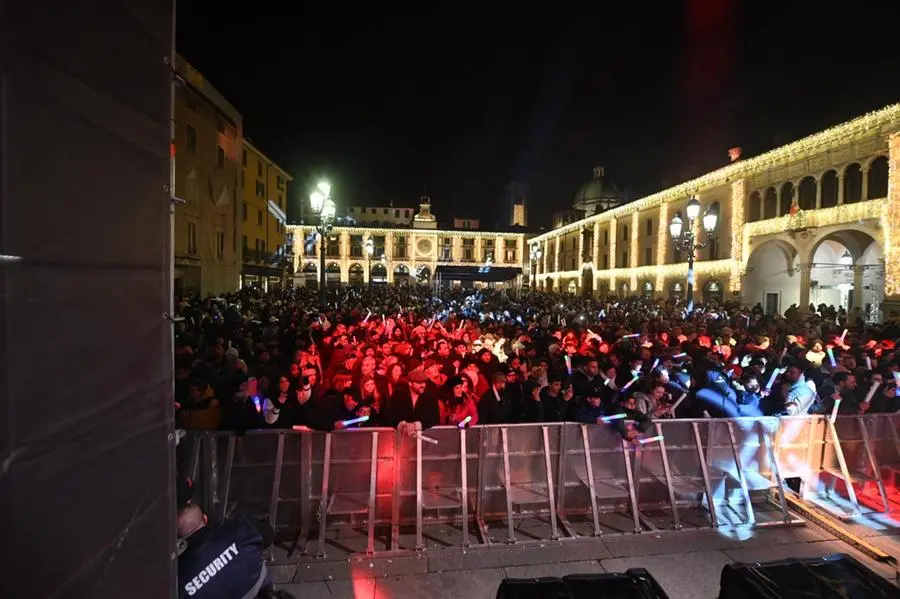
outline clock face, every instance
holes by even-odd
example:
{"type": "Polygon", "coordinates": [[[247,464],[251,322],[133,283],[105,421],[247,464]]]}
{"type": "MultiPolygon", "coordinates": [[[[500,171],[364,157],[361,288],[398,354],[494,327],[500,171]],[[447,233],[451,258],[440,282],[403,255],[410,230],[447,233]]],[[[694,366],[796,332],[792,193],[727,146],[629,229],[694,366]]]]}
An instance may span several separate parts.
{"type": "Polygon", "coordinates": [[[429,238],[422,238],[417,241],[417,250],[418,254],[422,255],[426,255],[431,254],[432,250],[432,240],[429,238]]]}

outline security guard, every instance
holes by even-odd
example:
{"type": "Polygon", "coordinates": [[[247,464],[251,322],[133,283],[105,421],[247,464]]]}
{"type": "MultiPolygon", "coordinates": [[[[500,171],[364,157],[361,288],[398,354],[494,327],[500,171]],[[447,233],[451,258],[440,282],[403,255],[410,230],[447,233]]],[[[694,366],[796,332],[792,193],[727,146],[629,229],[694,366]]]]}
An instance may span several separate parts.
{"type": "Polygon", "coordinates": [[[214,526],[207,526],[207,517],[197,505],[187,504],[180,510],[178,518],[178,537],[186,541],[186,547],[179,557],[178,577],[180,598],[248,599],[272,596],[272,583],[264,562],[263,551],[271,544],[274,535],[270,527],[243,516],[225,520],[214,526]]]}

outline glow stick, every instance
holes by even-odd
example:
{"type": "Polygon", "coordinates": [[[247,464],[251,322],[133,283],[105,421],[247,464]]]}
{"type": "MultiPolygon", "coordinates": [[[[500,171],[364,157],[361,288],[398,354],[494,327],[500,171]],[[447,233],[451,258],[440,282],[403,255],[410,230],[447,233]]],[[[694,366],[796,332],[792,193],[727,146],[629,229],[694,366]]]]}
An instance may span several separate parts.
{"type": "Polygon", "coordinates": [[[429,443],[435,445],[439,444],[438,440],[426,436],[421,433],[417,432],[414,436],[419,439],[421,440],[429,443]]]}
{"type": "Polygon", "coordinates": [[[895,390],[895,397],[900,397],[900,372],[896,371],[893,374],[896,387],[895,390]]]}
{"type": "Polygon", "coordinates": [[[656,358],[653,363],[650,370],[652,371],[655,370],[658,365],[660,361],[659,358],[656,358]]]}
{"type": "Polygon", "coordinates": [[[677,359],[682,358],[687,356],[687,353],[685,352],[681,352],[683,353],[679,353],[672,356],[673,359],[677,359]]]}
{"type": "Polygon", "coordinates": [[[617,420],[625,419],[628,416],[624,413],[614,415],[606,416],[601,416],[598,420],[605,423],[611,422],[617,420]]]}
{"type": "Polygon", "coordinates": [[[840,339],[841,345],[843,345],[847,332],[848,334],[848,329],[845,328],[842,333],[839,339],[840,339]]]}
{"type": "Polygon", "coordinates": [[[872,364],[870,356],[866,355],[865,358],[866,366],[867,370],[872,370],[872,364]]]}
{"type": "Polygon", "coordinates": [[[569,375],[572,375],[572,367],[571,358],[567,353],[564,357],[565,364],[569,375]]]}
{"type": "Polygon", "coordinates": [[[462,420],[458,425],[459,428],[465,428],[466,425],[472,420],[472,416],[468,416],[462,420]]]}
{"type": "Polygon", "coordinates": [[[837,365],[833,352],[832,348],[828,347],[830,348],[827,348],[827,354],[832,368],[835,368],[837,365]]]}
{"type": "Polygon", "coordinates": [[[261,405],[260,400],[258,396],[254,396],[252,400],[255,406],[257,412],[260,413],[261,411],[261,405]]]}
{"type": "Polygon", "coordinates": [[[876,381],[877,382],[873,382],[862,403],[870,403],[870,402],[880,384],[876,381]]]}
{"type": "Polygon", "coordinates": [[[834,405],[830,419],[832,423],[834,423],[836,419],[841,401],[842,401],[841,398],[837,398],[839,399],[836,399],[834,405]]]}
{"type": "Polygon", "coordinates": [[[341,421],[341,424],[345,427],[364,422],[368,421],[371,418],[368,416],[362,416],[355,418],[341,421]]]}
{"type": "Polygon", "coordinates": [[[781,372],[781,368],[776,368],[772,373],[769,380],[766,385],[765,390],[770,391],[777,377],[781,372]]]}
{"type": "Polygon", "coordinates": [[[638,338],[640,337],[640,333],[636,333],[632,334],[628,334],[623,336],[622,339],[634,338],[638,338]]]}
{"type": "Polygon", "coordinates": [[[670,412],[674,413],[675,409],[682,403],[687,396],[687,393],[683,393],[669,409],[670,412]]]}
{"type": "Polygon", "coordinates": [[[642,445],[650,443],[659,441],[663,441],[664,437],[663,435],[658,435],[656,436],[644,439],[639,439],[638,442],[642,445]]]}
{"type": "Polygon", "coordinates": [[[779,363],[783,362],[783,360],[786,354],[788,349],[786,345],[782,350],[782,351],[779,358],[779,363]]]}
{"type": "Polygon", "coordinates": [[[367,315],[362,322],[363,324],[367,323],[372,314],[372,311],[370,310],[369,309],[367,315]]]}
{"type": "Polygon", "coordinates": [[[636,381],[640,378],[640,375],[635,374],[637,375],[633,375],[633,378],[627,383],[625,385],[621,390],[621,391],[625,391],[626,390],[636,381]]]}

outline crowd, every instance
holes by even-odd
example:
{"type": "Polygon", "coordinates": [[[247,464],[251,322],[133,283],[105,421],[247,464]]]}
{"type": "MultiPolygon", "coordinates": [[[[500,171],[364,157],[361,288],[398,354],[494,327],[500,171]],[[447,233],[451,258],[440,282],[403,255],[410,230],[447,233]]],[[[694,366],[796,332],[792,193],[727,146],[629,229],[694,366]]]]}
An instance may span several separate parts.
{"type": "Polygon", "coordinates": [[[529,291],[454,289],[436,291],[425,286],[381,287],[330,289],[327,305],[321,307],[316,289],[296,288],[265,294],[251,288],[221,297],[182,299],[178,306],[175,358],[177,427],[191,429],[298,429],[333,430],[348,427],[388,426],[411,432],[435,426],[567,421],[610,424],[632,441],[650,432],[656,418],[707,417],[829,413],[840,398],[839,413],[892,412],[900,407],[896,377],[900,360],[893,340],[900,335],[897,323],[870,324],[832,307],[810,305],[805,313],[793,306],[784,316],[764,315],[762,308],[729,304],[700,306],[688,313],[682,300],[651,303],[639,298],[594,299],[529,291]]]}
{"type": "MultiPolygon", "coordinates": [[[[412,434],[434,426],[569,421],[615,427],[624,438],[636,443],[653,434],[654,421],[663,418],[779,415],[818,413],[894,412],[900,407],[900,357],[893,342],[900,334],[897,322],[869,324],[828,306],[791,307],[783,316],[764,316],[761,306],[707,305],[688,312],[679,300],[651,303],[638,298],[591,299],[528,291],[390,287],[330,289],[325,307],[314,290],[299,288],[264,294],[250,288],[222,297],[180,299],[177,307],[175,355],[175,407],[178,428],[211,430],[286,429],[332,430],[353,427],[387,426],[412,434]]],[[[241,515],[207,527],[207,516],[193,503],[190,480],[178,479],[179,584],[181,597],[291,597],[274,588],[262,555],[274,536],[269,525],[241,515]]]]}

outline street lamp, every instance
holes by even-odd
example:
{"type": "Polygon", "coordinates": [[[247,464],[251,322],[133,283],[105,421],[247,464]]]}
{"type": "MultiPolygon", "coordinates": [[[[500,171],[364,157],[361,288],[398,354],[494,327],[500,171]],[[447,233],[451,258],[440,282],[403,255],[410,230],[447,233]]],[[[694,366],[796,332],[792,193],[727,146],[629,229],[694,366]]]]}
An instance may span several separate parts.
{"type": "Polygon", "coordinates": [[[372,237],[368,237],[364,243],[364,248],[367,258],[368,280],[370,288],[373,284],[372,277],[372,268],[371,261],[375,250],[374,245],[374,241],[372,237]]]}
{"type": "Polygon", "coordinates": [[[693,228],[694,223],[700,215],[701,207],[699,202],[695,197],[691,197],[685,211],[688,221],[686,227],[679,211],[674,215],[669,224],[669,231],[677,251],[686,252],[688,258],[687,289],[687,312],[693,311],[694,263],[696,250],[706,247],[712,238],[718,223],[719,211],[719,202],[713,202],[707,209],[702,218],[702,225],[707,234],[707,240],[700,244],[694,235],[693,228]]]}
{"type": "Polygon", "coordinates": [[[536,269],[538,264],[542,257],[542,251],[539,244],[535,243],[530,246],[531,273],[532,277],[532,288],[534,289],[536,286],[536,269]]]}
{"type": "Polygon", "coordinates": [[[310,204],[312,211],[318,220],[316,227],[320,242],[319,279],[319,286],[320,304],[324,307],[326,303],[326,293],[325,284],[326,280],[325,269],[325,257],[327,237],[333,227],[336,211],[336,206],[330,195],[331,187],[327,181],[320,181],[315,189],[309,196],[310,204]]]}

